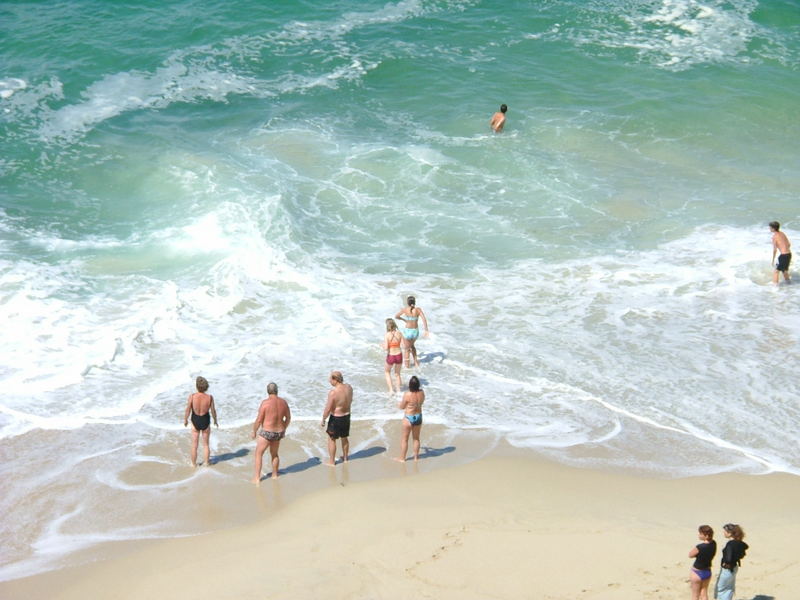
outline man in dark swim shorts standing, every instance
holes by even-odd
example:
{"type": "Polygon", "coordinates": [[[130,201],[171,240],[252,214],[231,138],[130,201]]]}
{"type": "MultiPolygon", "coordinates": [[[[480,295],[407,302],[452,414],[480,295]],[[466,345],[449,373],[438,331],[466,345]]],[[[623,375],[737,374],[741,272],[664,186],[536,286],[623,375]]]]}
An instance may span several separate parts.
{"type": "Polygon", "coordinates": [[[334,388],[329,391],[322,418],[321,427],[326,427],[326,431],[329,437],[328,442],[329,460],[326,464],[330,466],[335,466],[336,445],[336,439],[341,439],[342,457],[343,462],[347,462],[349,457],[349,446],[350,412],[353,394],[352,386],[343,382],[343,374],[338,371],[333,371],[329,377],[329,382],[334,388]]]}
{"type": "Polygon", "coordinates": [[[263,454],[268,446],[270,450],[272,470],[272,479],[278,479],[279,457],[278,452],[280,444],[291,421],[291,413],[287,402],[277,395],[278,391],[278,385],[272,382],[267,385],[268,397],[261,402],[257,416],[253,426],[252,436],[253,440],[258,436],[255,454],[255,471],[252,483],[259,484],[261,479],[261,473],[263,454]]]}
{"type": "Polygon", "coordinates": [[[779,283],[779,272],[783,272],[784,279],[787,283],[790,282],[789,271],[789,266],[792,258],[791,251],[791,244],[785,234],[780,231],[780,223],[776,221],[769,223],[769,227],[772,233],[772,244],[773,248],[772,261],[775,269],[773,281],[774,285],[779,283]]]}
{"type": "Polygon", "coordinates": [[[205,393],[209,387],[208,381],[200,375],[196,379],[196,386],[197,392],[189,395],[184,417],[184,427],[188,426],[190,416],[192,425],[191,462],[192,467],[197,467],[197,453],[199,438],[202,433],[204,447],[204,464],[208,467],[210,459],[209,443],[210,439],[210,418],[213,417],[214,425],[218,427],[217,418],[213,396],[205,393]]]}

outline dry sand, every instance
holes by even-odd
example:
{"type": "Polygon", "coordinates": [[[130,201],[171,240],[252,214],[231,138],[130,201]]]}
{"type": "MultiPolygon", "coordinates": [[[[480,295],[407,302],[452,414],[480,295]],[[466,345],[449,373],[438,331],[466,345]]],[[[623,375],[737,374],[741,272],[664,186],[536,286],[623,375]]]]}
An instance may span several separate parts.
{"type": "MultiPolygon", "coordinates": [[[[743,525],[751,548],[739,572],[736,599],[795,600],[800,597],[800,572],[793,546],[800,533],[800,478],[782,474],[759,476],[731,474],[676,480],[660,480],[571,468],[503,450],[474,463],[433,470],[419,469],[413,462],[397,466],[406,476],[351,482],[346,473],[355,463],[330,469],[331,486],[296,499],[249,525],[199,536],[129,545],[110,544],[108,560],[0,584],[0,599],[148,599],[152,598],[287,599],[397,599],[407,597],[438,599],[689,599],[687,553],[696,542],[696,527],[703,522],[713,525],[722,548],[721,524],[732,520],[743,525]]],[[[291,476],[264,482],[255,494],[272,498],[292,483],[291,476]]],[[[391,462],[385,455],[368,459],[391,462]]],[[[720,555],[714,563],[715,579],[720,555]]]]}

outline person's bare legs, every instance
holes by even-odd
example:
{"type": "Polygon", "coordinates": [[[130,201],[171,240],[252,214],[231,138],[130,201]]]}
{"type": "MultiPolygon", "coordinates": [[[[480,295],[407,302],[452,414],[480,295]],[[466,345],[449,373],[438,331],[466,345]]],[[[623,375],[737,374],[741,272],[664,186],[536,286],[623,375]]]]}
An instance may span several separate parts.
{"type": "Polygon", "coordinates": [[[269,446],[271,458],[272,470],[272,479],[277,479],[279,475],[279,459],[278,452],[280,443],[280,439],[276,441],[270,441],[269,446]]]}
{"type": "Polygon", "coordinates": [[[191,466],[196,468],[197,464],[197,452],[199,440],[199,432],[192,424],[192,439],[190,451],[191,461],[191,466]]]}
{"type": "Polygon", "coordinates": [[[697,574],[693,570],[690,574],[690,584],[692,600],[699,600],[700,596],[700,591],[702,582],[697,574]]]}
{"type": "Polygon", "coordinates": [[[410,352],[413,357],[414,363],[416,367],[419,367],[420,365],[419,361],[417,357],[417,352],[414,341],[413,340],[410,344],[410,352]]]}
{"type": "Polygon", "coordinates": [[[411,429],[413,440],[413,446],[414,460],[416,461],[419,459],[420,443],[421,424],[414,426],[413,425],[411,429]]]}
{"type": "Polygon", "coordinates": [[[708,589],[711,579],[710,577],[701,582],[700,591],[700,600],[708,600],[708,589]]]}
{"type": "Polygon", "coordinates": [[[391,367],[393,366],[387,363],[385,365],[385,379],[390,393],[394,393],[393,392],[391,377],[391,367]]]}
{"type": "Polygon", "coordinates": [[[400,456],[394,459],[394,460],[405,463],[408,449],[408,438],[412,428],[410,424],[407,419],[403,416],[402,423],[401,452],[400,456]]]}
{"type": "Polygon", "coordinates": [[[341,444],[343,456],[343,462],[348,462],[349,456],[349,437],[341,437],[341,444]]]}
{"type": "Polygon", "coordinates": [[[263,455],[267,447],[268,443],[260,434],[257,438],[257,444],[254,456],[255,460],[255,471],[253,479],[251,481],[252,483],[259,484],[261,479],[261,475],[263,455]]]}
{"type": "Polygon", "coordinates": [[[204,445],[204,465],[207,466],[209,465],[210,457],[210,426],[202,432],[203,441],[204,445]]]}
{"type": "Polygon", "coordinates": [[[336,441],[329,436],[327,447],[328,445],[329,460],[325,465],[331,466],[335,466],[336,441]]]}
{"type": "Polygon", "coordinates": [[[396,364],[395,365],[395,375],[397,387],[398,394],[401,390],[402,385],[401,380],[401,373],[402,363],[398,363],[396,364]]]}
{"type": "Polygon", "coordinates": [[[406,368],[410,368],[410,355],[412,343],[404,337],[402,342],[403,360],[406,368]]]}

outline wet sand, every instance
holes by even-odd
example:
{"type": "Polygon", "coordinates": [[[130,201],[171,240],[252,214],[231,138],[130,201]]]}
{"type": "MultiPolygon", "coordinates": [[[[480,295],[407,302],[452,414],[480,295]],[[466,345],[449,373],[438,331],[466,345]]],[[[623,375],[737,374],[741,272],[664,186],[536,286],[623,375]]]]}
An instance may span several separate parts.
{"type": "MultiPolygon", "coordinates": [[[[372,450],[346,465],[330,468],[316,464],[256,487],[245,482],[225,487],[224,493],[210,494],[210,486],[198,485],[185,499],[198,518],[213,521],[220,511],[238,511],[240,525],[197,536],[130,543],[109,543],[94,554],[107,557],[91,563],[0,583],[1,598],[116,599],[213,597],[218,598],[294,598],[393,599],[411,595],[422,598],[653,599],[688,599],[689,550],[696,542],[696,527],[703,522],[713,525],[722,548],[721,524],[731,521],[743,524],[751,548],[738,575],[736,599],[791,600],[800,588],[800,574],[792,548],[799,533],[800,478],[782,474],[760,476],[728,474],[686,479],[663,480],[571,468],[502,446],[483,459],[462,464],[465,457],[481,453],[479,441],[464,436],[433,448],[421,462],[395,463],[386,450],[372,450]]],[[[720,556],[714,563],[715,579],[720,556]]]]}

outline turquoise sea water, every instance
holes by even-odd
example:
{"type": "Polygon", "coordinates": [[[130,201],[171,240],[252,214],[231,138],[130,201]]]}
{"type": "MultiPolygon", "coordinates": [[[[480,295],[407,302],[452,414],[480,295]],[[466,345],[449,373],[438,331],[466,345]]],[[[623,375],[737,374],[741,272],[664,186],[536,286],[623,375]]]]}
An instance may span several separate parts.
{"type": "MultiPolygon", "coordinates": [[[[800,287],[771,285],[769,221],[777,219],[798,244],[800,225],[800,1],[596,0],[513,2],[407,0],[399,2],[8,2],[0,6],[0,309],[1,475],[13,484],[2,498],[2,537],[17,540],[2,556],[2,579],[35,569],[70,550],[75,538],[62,533],[113,496],[159,494],[171,486],[122,486],[120,450],[143,462],[150,444],[183,444],[182,404],[196,374],[205,374],[226,417],[216,452],[243,430],[267,381],[278,380],[300,423],[317,419],[329,369],[340,368],[357,389],[357,418],[380,425],[396,416],[384,390],[380,347],[384,321],[411,291],[429,316],[433,336],[419,343],[429,404],[426,419],[460,430],[483,430],[567,463],[677,477],[729,470],[799,472],[797,380],[800,287]],[[30,500],[28,491],[61,481],[66,463],[52,464],[53,454],[64,456],[76,483],[60,483],[58,499],[30,500]],[[509,106],[506,131],[492,135],[487,122],[501,102],[509,106]]],[[[97,526],[97,540],[138,536],[112,519],[97,526]]],[[[309,456],[322,454],[324,441],[309,435],[302,443],[309,456]]]]}

